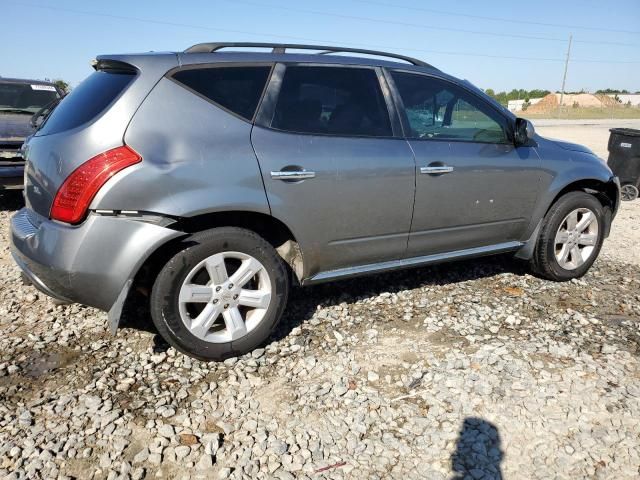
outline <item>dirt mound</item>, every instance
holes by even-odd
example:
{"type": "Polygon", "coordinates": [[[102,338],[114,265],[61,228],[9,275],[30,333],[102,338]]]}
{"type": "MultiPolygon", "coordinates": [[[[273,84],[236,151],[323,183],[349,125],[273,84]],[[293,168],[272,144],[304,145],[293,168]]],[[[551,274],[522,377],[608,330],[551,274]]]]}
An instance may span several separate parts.
{"type": "Polygon", "coordinates": [[[527,111],[531,113],[542,113],[547,112],[554,109],[558,107],[558,99],[555,93],[550,93],[544,97],[537,103],[528,107],[527,111]]]}

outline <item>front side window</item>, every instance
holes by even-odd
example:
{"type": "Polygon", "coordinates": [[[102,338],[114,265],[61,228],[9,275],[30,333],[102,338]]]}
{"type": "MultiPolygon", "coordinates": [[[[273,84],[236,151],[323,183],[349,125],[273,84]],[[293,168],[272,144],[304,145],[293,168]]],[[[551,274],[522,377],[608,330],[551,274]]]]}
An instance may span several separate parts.
{"type": "Polygon", "coordinates": [[[291,66],[286,68],[271,125],[275,129],[301,133],[347,136],[390,137],[392,132],[389,116],[376,72],[371,69],[360,68],[291,66]]]}
{"type": "Polygon", "coordinates": [[[404,105],[410,130],[407,135],[411,138],[432,139],[486,143],[508,143],[508,137],[504,127],[504,123],[499,114],[481,100],[465,90],[445,81],[426,76],[401,72],[391,72],[394,82],[404,105]]]}
{"type": "Polygon", "coordinates": [[[247,120],[252,120],[258,105],[271,70],[271,66],[229,66],[226,67],[192,68],[178,71],[172,75],[174,79],[205,98],[221,106],[227,110],[247,120]]]}

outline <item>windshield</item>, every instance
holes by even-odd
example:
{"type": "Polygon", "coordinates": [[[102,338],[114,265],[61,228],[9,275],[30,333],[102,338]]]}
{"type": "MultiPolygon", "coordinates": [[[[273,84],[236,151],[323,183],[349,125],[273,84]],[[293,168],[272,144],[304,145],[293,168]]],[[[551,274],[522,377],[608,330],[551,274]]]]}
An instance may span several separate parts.
{"type": "Polygon", "coordinates": [[[0,82],[0,112],[10,112],[32,114],[56,100],[59,96],[57,90],[51,85],[20,83],[0,82]]]}

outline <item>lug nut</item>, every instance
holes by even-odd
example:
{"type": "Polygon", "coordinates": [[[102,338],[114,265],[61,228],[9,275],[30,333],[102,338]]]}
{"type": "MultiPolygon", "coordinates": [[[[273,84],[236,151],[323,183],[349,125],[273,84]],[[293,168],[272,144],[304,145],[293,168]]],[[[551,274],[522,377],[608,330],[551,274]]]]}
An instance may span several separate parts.
{"type": "Polygon", "coordinates": [[[221,287],[219,286],[217,287],[216,288],[216,292],[219,292],[221,289],[221,287]]]}
{"type": "Polygon", "coordinates": [[[228,288],[231,289],[233,289],[234,285],[232,284],[233,283],[229,284],[228,288]]]}
{"type": "Polygon", "coordinates": [[[236,293],[233,297],[234,300],[238,299],[239,295],[237,294],[236,293]]]}
{"type": "Polygon", "coordinates": [[[226,310],[229,306],[229,304],[225,304],[224,307],[226,310]]]}
{"type": "Polygon", "coordinates": [[[214,299],[213,302],[213,304],[217,304],[218,303],[218,299],[214,299]]]}

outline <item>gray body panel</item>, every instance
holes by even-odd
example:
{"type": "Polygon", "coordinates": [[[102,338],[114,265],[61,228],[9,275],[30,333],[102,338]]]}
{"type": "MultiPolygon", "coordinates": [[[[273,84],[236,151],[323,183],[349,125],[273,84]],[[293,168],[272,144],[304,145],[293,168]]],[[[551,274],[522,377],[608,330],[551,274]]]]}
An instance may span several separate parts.
{"type": "Polygon", "coordinates": [[[148,211],[170,216],[186,217],[218,211],[240,210],[270,214],[257,160],[250,141],[251,124],[215,107],[209,102],[195,95],[168,79],[163,77],[134,116],[125,135],[125,142],[143,157],[143,162],[116,175],[95,197],[90,208],[96,209],[148,211]]]}
{"type": "Polygon", "coordinates": [[[178,64],[175,55],[154,57],[156,61],[151,61],[145,56],[127,57],[130,64],[139,68],[138,78],[108,107],[89,123],[66,131],[49,135],[36,134],[26,143],[25,154],[25,196],[27,206],[42,215],[48,216],[53,199],[64,180],[80,165],[96,155],[108,150],[122,145],[125,131],[133,115],[144,99],[166,71],[178,64]]]}
{"type": "Polygon", "coordinates": [[[533,147],[522,147],[516,148],[512,145],[424,140],[410,140],[417,161],[416,198],[408,256],[431,254],[489,245],[509,241],[520,241],[526,238],[532,209],[536,203],[542,164],[533,147]],[[454,169],[451,173],[436,175],[420,173],[420,169],[435,163],[446,164],[454,169]]]}
{"type": "MultiPolygon", "coordinates": [[[[537,226],[558,194],[570,183],[585,180],[614,182],[611,170],[591,153],[572,150],[538,136],[534,146],[520,147],[406,140],[393,127],[396,138],[346,138],[278,132],[237,118],[164,77],[170,69],[183,65],[228,62],[288,62],[399,67],[397,62],[329,55],[253,53],[168,53],[98,57],[129,63],[139,68],[138,77],[113,104],[88,124],[61,133],[31,137],[27,143],[26,206],[12,220],[12,251],[22,269],[48,294],[118,313],[123,297],[143,262],[165,243],[187,235],[175,223],[171,229],[144,220],[91,213],[81,225],[72,226],[48,220],[52,200],[61,184],[75,168],[95,155],[125,143],[142,155],[143,161],[116,174],[100,190],[91,203],[90,210],[149,212],[157,217],[188,218],[207,213],[238,211],[272,215],[290,229],[299,245],[304,262],[303,283],[311,283],[392,269],[519,249],[530,256],[537,226]],[[317,177],[294,183],[271,179],[271,172],[294,166],[314,171],[317,177]],[[422,175],[419,169],[437,160],[455,167],[452,173],[438,176],[422,175]]],[[[401,69],[429,73],[458,83],[479,95],[485,95],[472,86],[429,67],[402,65],[401,69]]],[[[510,123],[516,117],[497,106],[510,123]]]]}
{"type": "Polygon", "coordinates": [[[107,310],[111,309],[123,287],[153,251],[170,240],[185,235],[180,232],[136,220],[95,215],[91,215],[79,226],[71,226],[38,218],[29,208],[23,208],[12,218],[11,231],[12,253],[19,258],[22,268],[36,283],[41,282],[61,298],[107,310]]]}
{"type": "Polygon", "coordinates": [[[259,159],[272,214],[288,225],[301,247],[304,257],[305,277],[321,271],[347,266],[401,259],[406,249],[414,198],[415,164],[410,148],[403,139],[361,138],[347,138],[286,133],[255,126],[253,130],[252,141],[259,159]],[[290,169],[300,167],[315,172],[315,178],[294,182],[288,182],[271,178],[270,172],[290,169]]]}

